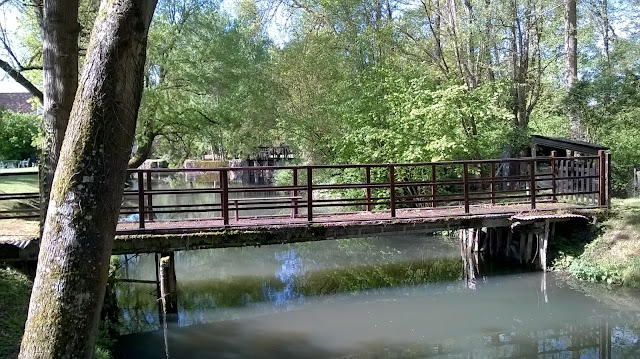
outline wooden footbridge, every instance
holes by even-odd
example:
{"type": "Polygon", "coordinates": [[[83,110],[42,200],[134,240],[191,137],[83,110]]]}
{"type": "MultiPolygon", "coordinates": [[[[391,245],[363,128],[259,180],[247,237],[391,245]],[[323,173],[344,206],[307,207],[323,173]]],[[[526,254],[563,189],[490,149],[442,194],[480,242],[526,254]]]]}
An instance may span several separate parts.
{"type": "MultiPolygon", "coordinates": [[[[559,156],[520,158],[393,164],[329,165],[190,169],[145,169],[131,170],[121,209],[121,220],[118,225],[114,253],[155,252],[180,249],[270,244],[409,230],[431,231],[487,227],[508,227],[518,218],[542,218],[558,220],[578,214],[588,215],[608,206],[610,201],[609,186],[610,161],[607,153],[601,151],[592,156],[559,156]],[[233,179],[241,178],[242,171],[268,171],[274,177],[271,185],[247,187],[233,179]]],[[[0,228],[5,219],[37,219],[37,208],[15,205],[0,211],[0,228]]],[[[37,201],[38,193],[0,193],[0,210],[3,202],[18,204],[37,201]]],[[[14,240],[21,234],[15,233],[14,240]]]]}

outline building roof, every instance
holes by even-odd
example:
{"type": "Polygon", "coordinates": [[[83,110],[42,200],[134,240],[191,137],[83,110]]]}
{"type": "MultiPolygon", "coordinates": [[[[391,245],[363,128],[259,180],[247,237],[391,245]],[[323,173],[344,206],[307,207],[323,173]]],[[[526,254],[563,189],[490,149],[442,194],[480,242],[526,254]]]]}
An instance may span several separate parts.
{"type": "Polygon", "coordinates": [[[0,93],[0,107],[16,112],[23,113],[34,113],[32,105],[29,101],[33,96],[31,93],[24,92],[20,92],[16,93],[0,93]]]}
{"type": "Polygon", "coordinates": [[[599,150],[608,150],[608,147],[593,143],[584,141],[574,140],[563,138],[550,137],[538,135],[532,135],[531,140],[534,145],[547,147],[555,149],[562,149],[575,151],[586,154],[597,154],[599,150]]]}

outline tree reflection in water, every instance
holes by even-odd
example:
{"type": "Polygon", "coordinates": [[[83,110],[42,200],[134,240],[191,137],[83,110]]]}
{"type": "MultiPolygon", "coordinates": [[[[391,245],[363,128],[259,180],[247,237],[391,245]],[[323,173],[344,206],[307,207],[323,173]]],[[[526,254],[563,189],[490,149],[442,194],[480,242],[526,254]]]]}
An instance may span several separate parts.
{"type": "Polygon", "coordinates": [[[304,296],[296,291],[296,279],[305,273],[302,264],[302,260],[295,249],[294,249],[274,253],[275,259],[281,263],[280,271],[274,273],[284,286],[279,290],[272,288],[266,281],[263,285],[263,289],[264,297],[273,302],[279,307],[283,307],[287,310],[290,310],[293,303],[300,303],[304,301],[304,296]]]}

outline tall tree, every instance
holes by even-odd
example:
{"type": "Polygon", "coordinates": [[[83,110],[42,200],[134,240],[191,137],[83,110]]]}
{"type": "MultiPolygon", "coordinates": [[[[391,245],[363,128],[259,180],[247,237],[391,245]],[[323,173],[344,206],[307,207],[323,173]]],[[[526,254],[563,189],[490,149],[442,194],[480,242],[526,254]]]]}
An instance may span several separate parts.
{"type": "Polygon", "coordinates": [[[59,162],[55,174],[30,305],[21,351],[19,358],[91,358],[94,351],[95,338],[107,279],[109,262],[136,120],[141,97],[148,30],[155,7],[155,0],[113,0],[102,2],[92,34],[80,83],[70,118],[69,127],[63,143],[59,162]]]}
{"type": "Polygon", "coordinates": [[[69,119],[78,83],[78,39],[80,28],[78,18],[79,0],[66,0],[50,1],[32,0],[37,9],[42,8],[40,24],[43,38],[43,60],[44,108],[42,124],[43,139],[40,172],[40,194],[41,224],[44,224],[54,174],[58,161],[60,151],[69,119]]]}
{"type": "MultiPolygon", "coordinates": [[[[566,62],[565,72],[566,88],[570,94],[574,91],[574,87],[578,79],[577,60],[577,15],[576,0],[565,0],[565,40],[566,62]]],[[[575,106],[569,106],[568,116],[569,118],[570,134],[573,139],[582,139],[584,135],[582,129],[580,116],[575,106]]]]}

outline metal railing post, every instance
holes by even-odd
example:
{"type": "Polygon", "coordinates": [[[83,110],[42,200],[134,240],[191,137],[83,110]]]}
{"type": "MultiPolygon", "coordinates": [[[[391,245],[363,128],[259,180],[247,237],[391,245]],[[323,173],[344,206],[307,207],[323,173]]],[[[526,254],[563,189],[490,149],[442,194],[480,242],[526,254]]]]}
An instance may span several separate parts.
{"type": "MultiPolygon", "coordinates": [[[[152,193],[147,193],[147,210],[148,218],[149,222],[154,220],[153,207],[153,197],[152,193]]],[[[152,191],[152,180],[151,171],[147,171],[146,182],[146,190],[148,191],[152,191]]]]}
{"type": "Polygon", "coordinates": [[[307,167],[307,218],[308,222],[312,222],[313,220],[313,196],[312,167],[308,166],[307,167]]]}
{"type": "Polygon", "coordinates": [[[392,164],[388,167],[389,169],[389,173],[390,195],[390,203],[391,217],[394,218],[396,217],[396,206],[395,185],[395,168],[392,164]]]}
{"type": "MultiPolygon", "coordinates": [[[[292,217],[295,218],[298,214],[298,200],[294,198],[292,201],[293,206],[292,213],[292,217]]],[[[298,168],[294,166],[293,171],[293,186],[296,187],[298,186],[298,168]]],[[[298,190],[294,188],[293,193],[293,197],[297,197],[298,195],[298,190]]]]}
{"type": "Polygon", "coordinates": [[[137,171],[138,185],[138,194],[139,228],[144,230],[145,226],[145,197],[144,184],[145,186],[144,177],[144,173],[141,169],[137,171]]]}
{"type": "Polygon", "coordinates": [[[558,151],[554,150],[551,153],[551,167],[552,183],[551,181],[552,189],[552,200],[553,202],[557,202],[557,185],[556,178],[557,176],[556,171],[557,173],[556,161],[558,161],[554,158],[557,157],[557,152],[558,151]]]}
{"type": "Polygon", "coordinates": [[[366,208],[367,212],[371,212],[372,208],[371,197],[371,190],[370,186],[371,182],[371,169],[368,165],[365,169],[366,173],[366,185],[367,183],[366,192],[366,201],[367,203],[366,208]]]}
{"type": "Polygon", "coordinates": [[[221,189],[222,189],[221,196],[221,208],[223,220],[223,224],[225,227],[229,226],[229,197],[228,174],[227,170],[219,170],[221,189]]]}
{"type": "Polygon", "coordinates": [[[436,207],[436,196],[437,192],[436,183],[437,178],[436,165],[432,163],[431,168],[431,179],[432,183],[431,188],[431,207],[436,207]]]}
{"type": "Polygon", "coordinates": [[[464,213],[466,214],[470,213],[470,209],[469,190],[468,167],[468,163],[464,163],[463,166],[463,178],[464,206],[464,213]]]}
{"type": "Polygon", "coordinates": [[[491,175],[490,176],[491,180],[490,184],[491,200],[491,204],[495,204],[496,202],[495,182],[495,174],[496,166],[495,162],[492,162],[490,166],[491,175]]]}
{"type": "Polygon", "coordinates": [[[537,159],[533,158],[529,161],[530,183],[530,195],[531,209],[534,210],[536,209],[536,174],[535,170],[536,166],[536,160],[537,159]]]}

